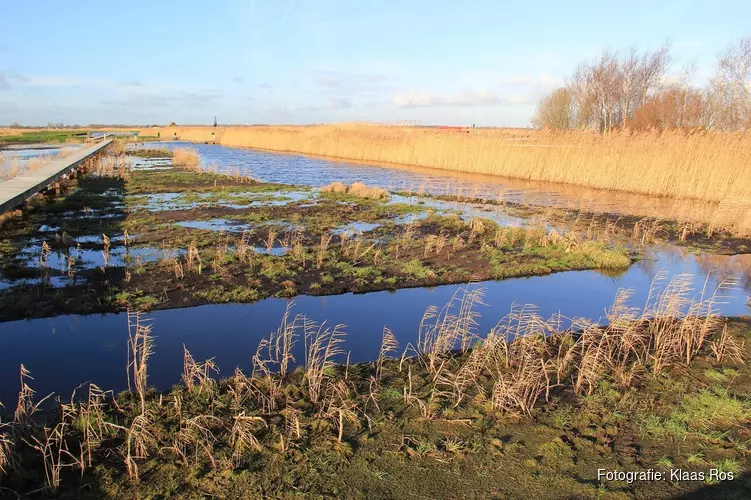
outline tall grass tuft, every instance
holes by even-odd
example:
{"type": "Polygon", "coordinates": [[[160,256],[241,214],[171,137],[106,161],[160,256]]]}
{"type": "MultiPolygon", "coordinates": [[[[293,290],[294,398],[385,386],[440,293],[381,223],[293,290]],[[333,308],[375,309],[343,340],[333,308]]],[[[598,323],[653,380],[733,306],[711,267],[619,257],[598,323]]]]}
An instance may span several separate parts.
{"type": "Polygon", "coordinates": [[[131,381],[140,399],[142,413],[146,411],[146,407],[145,396],[147,388],[147,379],[148,361],[153,352],[154,343],[153,341],[151,320],[144,318],[140,312],[127,310],[128,324],[128,361],[126,370],[129,390],[131,390],[131,381]]]}
{"type": "Polygon", "coordinates": [[[345,332],[343,331],[344,325],[337,325],[332,328],[325,323],[320,324],[303,317],[303,326],[305,345],[305,378],[311,402],[315,404],[319,403],[323,394],[324,382],[330,371],[336,364],[335,358],[344,353],[341,345],[344,341],[345,332]]]}
{"type": "Polygon", "coordinates": [[[368,186],[361,182],[356,182],[348,186],[341,182],[336,181],[328,185],[321,187],[320,190],[323,193],[346,194],[360,198],[367,199],[372,199],[376,200],[387,199],[389,195],[388,191],[379,187],[374,187],[368,186]]]}
{"type": "Polygon", "coordinates": [[[189,148],[177,148],[173,151],[172,162],[174,166],[184,168],[190,170],[198,171],[200,164],[200,158],[196,150],[189,148]]]}

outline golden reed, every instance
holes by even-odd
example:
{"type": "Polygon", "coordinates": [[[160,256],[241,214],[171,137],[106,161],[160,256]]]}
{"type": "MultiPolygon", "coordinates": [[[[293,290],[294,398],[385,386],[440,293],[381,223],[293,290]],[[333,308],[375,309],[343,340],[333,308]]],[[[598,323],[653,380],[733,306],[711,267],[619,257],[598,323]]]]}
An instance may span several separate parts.
{"type": "Polygon", "coordinates": [[[532,181],[551,182],[670,198],[698,200],[732,205],[734,217],[742,226],[751,227],[751,132],[732,133],[668,131],[660,133],[634,133],[622,131],[604,135],[575,131],[554,132],[524,129],[479,129],[474,131],[360,124],[307,126],[166,127],[141,130],[143,134],[200,142],[214,141],[218,144],[314,155],[357,161],[389,163],[433,168],[473,174],[485,174],[532,181]]]}

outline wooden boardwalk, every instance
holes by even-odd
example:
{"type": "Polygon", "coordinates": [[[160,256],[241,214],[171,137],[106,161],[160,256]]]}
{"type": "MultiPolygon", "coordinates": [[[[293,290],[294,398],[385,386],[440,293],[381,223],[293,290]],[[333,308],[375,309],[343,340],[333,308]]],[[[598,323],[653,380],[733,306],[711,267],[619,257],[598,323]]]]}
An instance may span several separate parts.
{"type": "Polygon", "coordinates": [[[83,161],[106,148],[113,140],[108,139],[82,149],[64,158],[54,160],[48,165],[32,172],[27,172],[9,180],[0,181],[0,214],[22,205],[24,201],[53,184],[60,178],[76,169],[83,161]]]}

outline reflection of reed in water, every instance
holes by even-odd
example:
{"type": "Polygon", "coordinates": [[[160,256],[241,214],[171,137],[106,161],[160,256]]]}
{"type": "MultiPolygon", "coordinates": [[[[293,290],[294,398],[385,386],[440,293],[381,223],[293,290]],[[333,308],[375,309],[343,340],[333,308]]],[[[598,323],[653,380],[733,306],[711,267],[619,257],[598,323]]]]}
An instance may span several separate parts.
{"type": "Polygon", "coordinates": [[[719,282],[727,278],[734,277],[737,281],[738,285],[744,289],[747,293],[751,293],[751,254],[744,254],[729,256],[706,253],[699,253],[695,258],[697,265],[707,274],[711,273],[719,282]]]}

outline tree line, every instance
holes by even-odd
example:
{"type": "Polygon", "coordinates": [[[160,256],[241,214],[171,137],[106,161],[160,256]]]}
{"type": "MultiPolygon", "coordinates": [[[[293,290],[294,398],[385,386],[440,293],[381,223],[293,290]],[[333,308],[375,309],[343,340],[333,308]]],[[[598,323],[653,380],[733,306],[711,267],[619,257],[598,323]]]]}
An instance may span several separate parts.
{"type": "Polygon", "coordinates": [[[636,130],[695,129],[709,129],[732,131],[751,128],[751,37],[743,37],[718,56],[714,75],[706,85],[699,87],[692,83],[696,70],[695,65],[685,65],[677,75],[668,73],[672,67],[671,44],[667,42],[657,49],[641,53],[634,48],[624,52],[606,50],[593,60],[580,63],[565,84],[541,100],[531,123],[538,128],[591,130],[604,133],[621,128],[636,130]]]}

